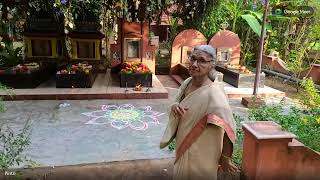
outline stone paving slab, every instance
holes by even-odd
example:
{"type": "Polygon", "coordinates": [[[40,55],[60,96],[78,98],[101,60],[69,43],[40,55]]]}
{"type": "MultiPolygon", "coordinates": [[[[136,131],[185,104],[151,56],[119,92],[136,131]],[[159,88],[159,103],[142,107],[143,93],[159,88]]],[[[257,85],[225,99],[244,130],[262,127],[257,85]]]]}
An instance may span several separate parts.
{"type": "MultiPolygon", "coordinates": [[[[32,125],[31,143],[26,152],[29,158],[43,166],[51,166],[79,164],[141,159],[173,158],[175,154],[167,149],[159,150],[159,142],[168,121],[167,109],[173,101],[178,87],[173,85],[167,77],[166,76],[159,78],[167,83],[163,83],[169,93],[169,99],[139,100],[71,100],[63,101],[59,100],[27,101],[11,101],[5,102],[8,109],[6,113],[0,113],[0,125],[7,124],[15,130],[22,128],[25,122],[29,119],[32,125]],[[122,128],[123,123],[116,122],[111,125],[110,114],[105,111],[100,112],[102,107],[110,110],[111,105],[124,107],[125,104],[132,104],[136,109],[141,110],[147,106],[150,112],[150,107],[156,112],[154,118],[160,123],[155,123],[154,119],[146,117],[142,120],[148,124],[147,128],[140,123],[135,121],[130,127],[122,128]],[[133,127],[144,127],[144,130],[138,130],[133,127]],[[92,116],[86,116],[91,113],[92,116]],[[94,118],[97,118],[95,122],[94,118]]],[[[247,116],[248,109],[241,105],[241,99],[228,99],[234,113],[244,118],[247,116]]],[[[272,98],[266,103],[278,103],[282,98],[272,98]]],[[[291,100],[287,99],[288,103],[291,100]]]]}
{"type": "Polygon", "coordinates": [[[31,144],[27,150],[27,154],[33,160],[43,165],[65,165],[86,163],[140,159],[169,158],[175,155],[167,149],[163,150],[159,150],[159,142],[168,121],[167,108],[167,103],[161,102],[161,100],[155,101],[146,100],[133,102],[125,100],[121,101],[99,100],[97,101],[31,101],[7,102],[8,111],[0,115],[1,122],[8,124],[15,129],[22,128],[25,122],[30,118],[32,125],[31,144]],[[130,104],[136,108],[147,107],[151,107],[153,111],[164,114],[152,117],[157,119],[157,123],[154,123],[153,119],[146,117],[142,117],[142,121],[146,122],[147,128],[140,130],[138,129],[144,126],[142,122],[135,121],[125,128],[121,128],[123,123],[113,119],[104,117],[107,112],[105,111],[99,114],[93,114],[101,117],[94,124],[85,124],[94,118],[81,114],[101,110],[102,105],[109,105],[122,106],[125,104],[130,104]],[[66,107],[58,106],[65,102],[66,107]]]}

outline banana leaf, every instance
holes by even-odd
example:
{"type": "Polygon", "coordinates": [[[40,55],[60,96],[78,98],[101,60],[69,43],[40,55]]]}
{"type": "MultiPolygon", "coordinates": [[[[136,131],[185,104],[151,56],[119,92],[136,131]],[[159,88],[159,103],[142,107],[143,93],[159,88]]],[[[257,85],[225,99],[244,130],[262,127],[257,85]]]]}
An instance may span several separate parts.
{"type": "Polygon", "coordinates": [[[263,14],[263,13],[253,11],[249,10],[247,10],[243,11],[247,13],[245,14],[250,14],[256,17],[259,21],[260,22],[262,22],[263,14]]]}
{"type": "Polygon", "coordinates": [[[244,14],[246,15],[241,15],[241,16],[248,24],[253,31],[260,37],[261,33],[261,29],[262,29],[261,25],[255,16],[254,16],[250,14],[244,14]]]}

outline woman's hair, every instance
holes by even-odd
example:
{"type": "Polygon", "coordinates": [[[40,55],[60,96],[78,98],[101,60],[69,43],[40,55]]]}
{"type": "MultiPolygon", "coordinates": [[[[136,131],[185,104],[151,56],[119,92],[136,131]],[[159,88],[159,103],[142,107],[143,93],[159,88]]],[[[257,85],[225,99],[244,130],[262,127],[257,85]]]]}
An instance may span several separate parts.
{"type": "MultiPolygon", "coordinates": [[[[213,65],[217,64],[216,63],[217,58],[216,55],[217,52],[216,49],[209,45],[202,45],[195,47],[193,50],[193,51],[198,50],[202,51],[206,53],[211,56],[213,65]]],[[[218,73],[215,69],[214,66],[210,71],[208,75],[208,76],[211,81],[215,81],[217,79],[218,73]]]]}
{"type": "Polygon", "coordinates": [[[215,65],[217,57],[216,59],[216,52],[217,54],[216,48],[211,47],[213,46],[207,45],[198,45],[200,46],[196,46],[193,50],[193,51],[198,50],[202,51],[206,53],[212,57],[213,63],[215,65]]]}

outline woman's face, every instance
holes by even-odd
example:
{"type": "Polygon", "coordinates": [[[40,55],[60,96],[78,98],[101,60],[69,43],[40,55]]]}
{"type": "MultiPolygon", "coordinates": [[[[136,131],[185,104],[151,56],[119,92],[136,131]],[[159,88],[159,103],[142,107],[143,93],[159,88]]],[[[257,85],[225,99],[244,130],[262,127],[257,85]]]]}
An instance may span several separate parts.
{"type": "Polygon", "coordinates": [[[189,61],[190,62],[189,71],[190,76],[194,77],[201,76],[207,76],[212,68],[213,68],[212,59],[212,57],[208,54],[207,53],[200,50],[195,50],[191,55],[189,61]]]}

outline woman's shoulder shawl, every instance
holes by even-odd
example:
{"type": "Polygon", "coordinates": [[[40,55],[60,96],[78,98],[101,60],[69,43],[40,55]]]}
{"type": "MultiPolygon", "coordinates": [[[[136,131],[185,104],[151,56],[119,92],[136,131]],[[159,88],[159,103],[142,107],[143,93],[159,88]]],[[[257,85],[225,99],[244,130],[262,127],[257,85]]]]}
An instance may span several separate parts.
{"type": "Polygon", "coordinates": [[[190,77],[185,80],[183,82],[180,86],[177,94],[175,99],[175,103],[179,103],[181,101],[182,97],[184,94],[184,92],[186,88],[192,79],[192,77],[190,77]]]}
{"type": "Polygon", "coordinates": [[[234,120],[232,111],[228,101],[228,99],[223,89],[223,87],[218,84],[214,84],[216,85],[211,86],[209,94],[208,102],[207,117],[207,123],[214,124],[223,128],[228,136],[232,143],[234,143],[236,139],[236,125],[234,120]]]}
{"type": "Polygon", "coordinates": [[[166,129],[160,142],[160,147],[161,149],[169,145],[175,137],[177,129],[179,122],[179,120],[175,117],[171,111],[171,107],[175,104],[179,104],[180,101],[184,93],[185,89],[191,80],[192,78],[190,77],[184,81],[181,85],[180,87],[174,103],[170,106],[169,107],[169,120],[166,129]]]}

